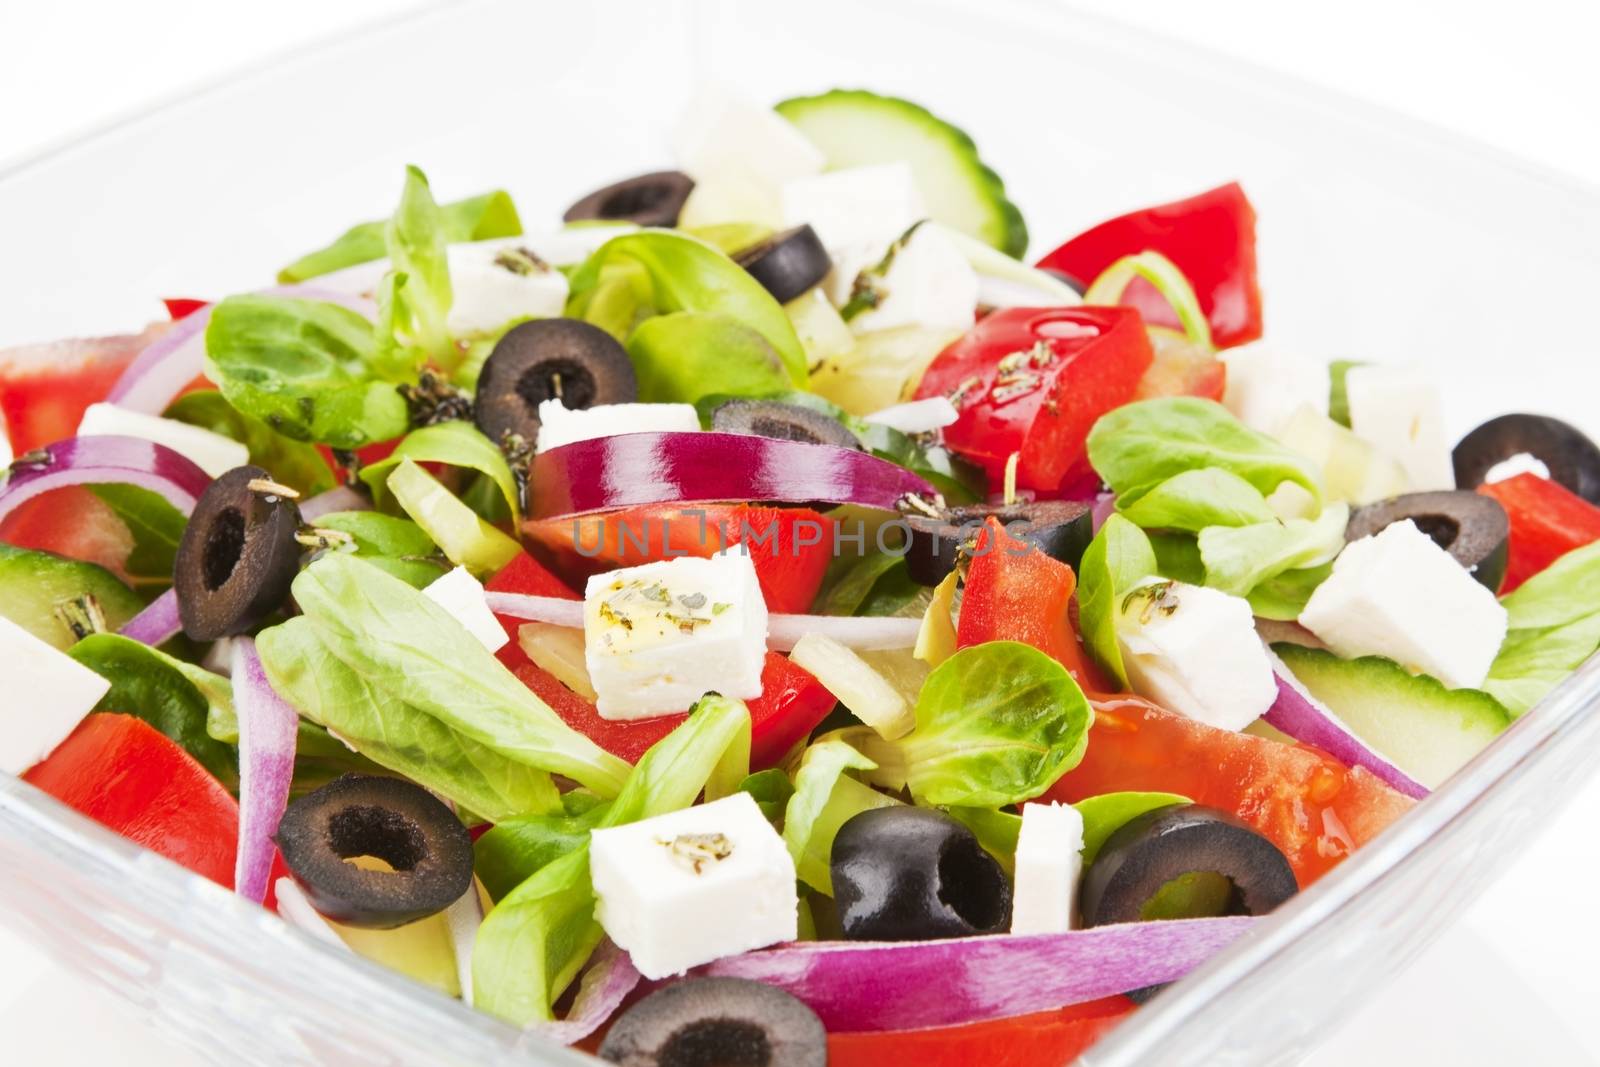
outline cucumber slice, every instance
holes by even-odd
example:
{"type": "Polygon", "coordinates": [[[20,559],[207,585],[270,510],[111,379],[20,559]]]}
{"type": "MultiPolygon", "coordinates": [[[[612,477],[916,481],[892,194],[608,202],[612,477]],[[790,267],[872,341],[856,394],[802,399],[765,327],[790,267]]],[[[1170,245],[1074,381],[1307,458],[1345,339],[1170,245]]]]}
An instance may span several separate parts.
{"type": "Polygon", "coordinates": [[[1427,788],[1434,789],[1491,742],[1511,721],[1510,715],[1491,695],[1475,689],[1448,689],[1429,675],[1412,675],[1393,661],[1378,656],[1344,660],[1326,651],[1290,644],[1271,646],[1303,686],[1374,750],[1427,788]]]}
{"type": "Polygon", "coordinates": [[[0,544],[0,614],[54,647],[65,650],[75,643],[78,637],[56,613],[57,605],[91,594],[97,602],[109,631],[116,631],[143,608],[142,600],[110,572],[99,566],[50,553],[0,544]]]}
{"type": "Polygon", "coordinates": [[[835,90],[815,96],[790,98],[778,104],[775,110],[795,125],[825,154],[828,170],[902,161],[910,165],[933,218],[1019,259],[1026,250],[1029,234],[1019,209],[1006,196],[1004,182],[979,157],[974,141],[964,132],[913,102],[860,90],[835,90]]]}

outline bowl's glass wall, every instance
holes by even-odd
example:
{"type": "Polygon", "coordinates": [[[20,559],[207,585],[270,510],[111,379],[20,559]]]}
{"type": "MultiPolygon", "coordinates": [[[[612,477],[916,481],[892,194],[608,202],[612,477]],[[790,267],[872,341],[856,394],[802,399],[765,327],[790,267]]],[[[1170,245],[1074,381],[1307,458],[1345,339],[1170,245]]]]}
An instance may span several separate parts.
{"type": "MultiPolygon", "coordinates": [[[[158,295],[209,296],[262,284],[276,267],[359,219],[387,213],[406,161],[424,165],[442,198],[502,185],[514,191],[529,229],[554,225],[567,202],[600,183],[667,162],[664,132],[694,82],[705,77],[738,85],[760,99],[860,83],[921,100],[970,130],[1009,184],[1032,226],[1034,253],[1104,215],[1239,177],[1257,204],[1270,341],[1318,355],[1420,363],[1444,378],[1456,430],[1504,409],[1545,410],[1586,424],[1600,363],[1581,356],[1594,335],[1573,325],[1600,288],[1600,194],[1375,111],[1034,2],[816,1],[801,8],[720,0],[553,5],[500,1],[452,5],[269,66],[21,168],[1,179],[0,344],[129,329],[156,314],[158,295]]],[[[426,1065],[577,1062],[567,1054],[533,1049],[501,1025],[309,940],[153,856],[138,853],[10,779],[0,777],[0,911],[226,1062],[426,1065]]],[[[1092,1053],[1094,1064],[1269,1062],[1304,1048],[1350,999],[1371,991],[1477,888],[1483,851],[1522,837],[1535,789],[1545,809],[1588,761],[1600,675],[1591,672],[1516,726],[1484,759],[1379,843],[1292,905],[1260,935],[1159,999],[1092,1053]]]]}

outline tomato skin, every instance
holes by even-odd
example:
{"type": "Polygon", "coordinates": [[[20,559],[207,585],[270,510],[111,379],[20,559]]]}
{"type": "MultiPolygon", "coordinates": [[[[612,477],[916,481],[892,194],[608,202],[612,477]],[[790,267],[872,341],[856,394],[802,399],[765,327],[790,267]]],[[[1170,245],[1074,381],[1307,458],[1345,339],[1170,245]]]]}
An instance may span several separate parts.
{"type": "Polygon", "coordinates": [[[582,597],[524,551],[515,556],[486,583],[485,588],[490,591],[578,600],[582,597]]]}
{"type": "Polygon", "coordinates": [[[1039,1013],[955,1026],[905,1031],[829,1034],[829,1067],[886,1067],[891,1064],[914,1064],[918,1067],[968,1067],[977,1063],[990,1067],[1061,1067],[1076,1058],[1135,1009],[1133,1001],[1117,996],[1039,1013]]]}
{"type": "Polygon", "coordinates": [[[1063,664],[1082,688],[1093,691],[1107,688],[1106,681],[1088,657],[1074,628],[1071,615],[1076,578],[1071,567],[1046,555],[1034,546],[1008,535],[996,519],[990,518],[978,535],[976,552],[969,565],[957,626],[957,648],[1001,640],[1019,641],[1040,650],[1063,664]]]}
{"type": "Polygon", "coordinates": [[[1287,857],[1301,887],[1307,887],[1406,812],[1415,804],[1363,768],[1348,768],[1317,749],[1219,729],[1161,709],[1136,697],[1113,697],[1094,701],[1095,715],[1084,760],[1047,791],[1045,799],[1071,803],[1097,794],[1125,790],[1172,792],[1231,813],[1273,841],[1287,857]]]}
{"type": "Polygon", "coordinates": [[[193,298],[163,298],[163,303],[168,312],[170,318],[174,321],[180,320],[208,305],[209,301],[193,298]]]}
{"type": "Polygon", "coordinates": [[[0,429],[6,432],[16,455],[74,436],[87,406],[104,400],[132,360],[168,327],[164,323],[137,334],[72,340],[0,350],[0,429]]]}
{"type": "Polygon", "coordinates": [[[1600,539],[1600,509],[1554,481],[1529,473],[1523,473],[1500,482],[1480,486],[1477,491],[1494,499],[1504,507],[1510,520],[1509,559],[1501,594],[1509,593],[1568,552],[1600,539]]]}
{"type": "Polygon", "coordinates": [[[934,358],[917,387],[915,397],[953,396],[960,418],[943,432],[946,446],[984,467],[991,481],[1002,477],[1010,455],[1021,452],[1016,480],[1019,487],[1051,494],[1094,477],[1086,455],[1086,437],[1099,416],[1132,400],[1154,357],[1139,313],[1127,308],[1072,307],[1043,309],[1011,308],[992,313],[934,358]],[[1002,368],[1001,361],[1014,362],[1039,346],[1052,357],[1047,364],[1025,359],[1019,368],[1002,368]],[[1032,381],[1036,388],[1017,393],[1032,381]]]}
{"type": "Polygon", "coordinates": [[[524,533],[562,575],[575,581],[603,571],[683,556],[709,557],[732,543],[747,543],[769,612],[806,613],[816,595],[833,554],[833,521],[808,508],[777,508],[746,504],[668,505],[643,506],[578,518],[538,520],[524,523],[524,533]]]}
{"type": "MultiPolygon", "coordinates": [[[[1205,312],[1217,348],[1228,348],[1257,339],[1262,335],[1262,305],[1257,276],[1254,208],[1238,183],[1230,183],[1190,198],[1139,210],[1108,220],[1065,242],[1037,262],[1039,267],[1063,271],[1090,284],[1117,259],[1148,250],[1159,252],[1179,267],[1192,285],[1205,312]]],[[[1139,309],[1153,325],[1174,325],[1176,320],[1169,305],[1154,288],[1141,281],[1129,286],[1123,302],[1139,309]]]]}
{"type": "Polygon", "coordinates": [[[110,506],[85,486],[65,486],[50,491],[25,502],[0,522],[0,541],[18,547],[45,551],[102,566],[126,581],[131,580],[124,566],[134,546],[133,534],[110,506]]]}

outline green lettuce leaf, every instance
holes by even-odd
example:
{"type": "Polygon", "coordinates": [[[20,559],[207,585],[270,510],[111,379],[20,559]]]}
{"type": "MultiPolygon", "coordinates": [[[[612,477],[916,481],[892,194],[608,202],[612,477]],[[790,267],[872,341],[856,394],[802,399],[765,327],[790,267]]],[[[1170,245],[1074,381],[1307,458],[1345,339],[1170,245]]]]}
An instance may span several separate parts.
{"type": "Polygon", "coordinates": [[[775,350],[761,333],[730,315],[707,312],[676,312],[645,319],[628,338],[627,349],[638,376],[640,402],[693,402],[709,391],[742,396],[761,396],[786,388],[790,383],[789,373],[775,350]]]}
{"type": "Polygon", "coordinates": [[[1502,703],[1514,717],[1534,707],[1600,647],[1600,541],[1568,552],[1501,600],[1508,613],[1508,634],[1482,688],[1502,703]]]}
{"type": "Polygon", "coordinates": [[[1182,472],[1160,483],[1128,505],[1117,507],[1124,518],[1142,528],[1165,529],[1197,533],[1209,526],[1242,526],[1275,521],[1276,517],[1260,492],[1243,478],[1219,468],[1201,468],[1182,472]]]}
{"type": "Polygon", "coordinates": [[[789,776],[780,768],[771,768],[746,777],[739,787],[740,791],[749,793],[755,799],[763,814],[768,820],[778,824],[782,819],[789,799],[793,796],[794,788],[789,776]]]}
{"type": "Polygon", "coordinates": [[[475,871],[493,900],[500,901],[543,867],[587,845],[590,831],[599,826],[609,810],[609,802],[600,801],[591,794],[578,791],[563,796],[563,810],[560,814],[524,816],[498,822],[475,842],[475,871]],[[582,798],[575,807],[569,800],[573,797],[582,798]]]}
{"type": "Polygon", "coordinates": [[[1347,375],[1350,369],[1365,365],[1359,361],[1342,360],[1330,362],[1329,367],[1330,379],[1329,418],[1348,429],[1351,424],[1347,386],[1347,375]]]}
{"type": "MultiPolygon", "coordinates": [[[[388,254],[385,238],[388,219],[357,224],[326,247],[303,256],[280,271],[277,280],[283,284],[297,283],[324,274],[380,259],[388,254]]],[[[452,243],[521,235],[523,229],[512,198],[505,191],[495,191],[440,206],[441,226],[446,241],[452,243]]]]}
{"type": "Polygon", "coordinates": [[[1315,567],[1330,562],[1344,546],[1349,516],[1348,504],[1338,503],[1326,507],[1317,519],[1276,520],[1238,527],[1212,526],[1201,531],[1198,537],[1199,551],[1206,570],[1206,585],[1232,595],[1246,596],[1260,584],[1293,569],[1315,567]]]}
{"type": "Polygon", "coordinates": [[[795,777],[793,794],[785,807],[783,836],[801,881],[824,895],[832,896],[830,863],[833,841],[840,827],[853,816],[867,810],[895,805],[900,802],[848,776],[850,770],[871,771],[878,764],[844,740],[829,738],[813,743],[805,752],[795,777]]]}
{"type": "Polygon", "coordinates": [[[449,570],[452,565],[438,550],[429,536],[415,522],[373,511],[332,512],[319,518],[315,524],[317,528],[335,530],[349,535],[354,541],[354,555],[382,569],[417,589],[424,588],[449,570]]]}
{"type": "MultiPolygon", "coordinates": [[[[442,215],[423,172],[415,166],[408,166],[400,203],[385,227],[384,238],[392,267],[379,306],[387,305],[383,317],[398,341],[436,362],[448,372],[460,359],[451,342],[446,322],[453,298],[446,252],[447,236],[442,215]]],[[[408,381],[421,363],[386,344],[384,374],[391,381],[408,381]]]]}
{"type": "Polygon", "coordinates": [[[124,566],[135,589],[148,597],[170,585],[176,552],[188,519],[164,497],[153,491],[126,484],[100,484],[86,487],[96,496],[106,503],[129,530],[133,544],[124,566]]]}
{"type": "Polygon", "coordinates": [[[186,394],[174,402],[165,412],[165,416],[221,434],[246,445],[252,463],[269,471],[275,481],[295,489],[305,498],[333,488],[334,482],[331,470],[313,445],[287,437],[276,432],[264,422],[239,412],[216,390],[204,390],[186,394]]]}
{"type": "Polygon", "coordinates": [[[1318,566],[1287,570],[1256,585],[1247,595],[1253,614],[1259,618],[1281,621],[1295,621],[1303,611],[1312,594],[1331,575],[1332,565],[1328,563],[1318,566]]]}
{"type": "Polygon", "coordinates": [[[1080,564],[1078,589],[1079,627],[1085,644],[1097,663],[1125,690],[1129,685],[1116,633],[1116,621],[1123,597],[1142,580],[1158,573],[1158,562],[1150,540],[1137,525],[1120,515],[1110,515],[1085,552],[1080,564]]]}
{"type": "Polygon", "coordinates": [[[406,435],[390,456],[362,467],[360,477],[371,491],[375,502],[382,507],[388,498],[387,480],[391,470],[407,458],[419,463],[432,462],[482,473],[498,489],[511,513],[514,524],[520,521],[520,498],[510,466],[501,450],[468,421],[453,420],[419,428],[406,435]]]}

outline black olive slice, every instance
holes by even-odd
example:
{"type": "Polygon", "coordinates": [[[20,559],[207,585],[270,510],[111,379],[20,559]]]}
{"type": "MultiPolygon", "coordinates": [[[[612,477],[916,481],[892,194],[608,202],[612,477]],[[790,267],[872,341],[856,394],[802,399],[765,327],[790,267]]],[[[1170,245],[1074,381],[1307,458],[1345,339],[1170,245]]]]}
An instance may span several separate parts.
{"type": "Polygon", "coordinates": [[[683,207],[695,183],[687,174],[679,171],[663,171],[641,175],[609,185],[588,194],[569,207],[563,217],[564,221],[601,220],[626,221],[649,227],[671,227],[676,225],[683,207]]]}
{"type": "Polygon", "coordinates": [[[1576,427],[1553,417],[1528,414],[1509,414],[1492,419],[1468,433],[1455,447],[1452,456],[1457,489],[1473,489],[1482,484],[1494,466],[1522,454],[1531,455],[1544,464],[1551,478],[1591,503],[1600,504],[1600,447],[1576,427]]]}
{"type": "Polygon", "coordinates": [[[823,413],[803,406],[775,401],[740,399],[726,402],[717,407],[712,415],[712,430],[860,450],[862,446],[857,436],[837,420],[823,413]]]}
{"type": "Polygon", "coordinates": [[[301,523],[298,508],[292,499],[272,490],[281,490],[264,468],[244,465],[224,473],[204,490],[183,532],[174,562],[174,585],[183,631],[192,640],[207,641],[245,632],[285,602],[298,568],[300,549],[295,537],[301,523]]]}
{"type": "Polygon", "coordinates": [[[825,1067],[828,1058],[826,1031],[815,1013],[801,1001],[781,989],[748,979],[714,977],[686,979],[649,994],[617,1019],[599,1048],[600,1058],[627,1067],[825,1067]]]}
{"type": "Polygon", "coordinates": [[[981,847],[973,831],[943,812],[909,805],[865,811],[846,821],[836,835],[830,858],[830,868],[841,925],[845,939],[895,941],[940,939],[1001,932],[1009,928],[1012,899],[1011,885],[997,861],[981,847]]]}
{"type": "Polygon", "coordinates": [[[1499,502],[1487,496],[1466,490],[1407,494],[1361,507],[1352,513],[1346,532],[1347,542],[1375,534],[1395,522],[1409,519],[1491,591],[1498,591],[1507,569],[1510,526],[1508,515],[1499,502]]]}
{"type": "MultiPolygon", "coordinates": [[[[1288,860],[1271,841],[1224,812],[1198,805],[1181,804],[1152,810],[1127,822],[1109,837],[1082,878],[1079,894],[1080,913],[1085,927],[1131,922],[1233,915],[1265,915],[1299,891],[1288,860]]],[[[1158,986],[1128,991],[1130,997],[1143,1003],[1163,987],[1158,986]]]]}
{"type": "Polygon", "coordinates": [[[447,806],[428,791],[401,778],[348,774],[289,804],[274,836],[287,866],[317,911],[331,920],[348,925],[378,929],[393,928],[436,914],[460,899],[473,885],[473,851],[470,835],[447,806]],[[369,856],[387,863],[392,871],[370,870],[346,861],[369,856]]]}
{"type": "Polygon", "coordinates": [[[765,288],[778,302],[786,304],[802,295],[821,282],[832,269],[832,261],[818,236],[809,224],[804,225],[781,232],[758,244],[737,253],[733,258],[765,288]]]}
{"type": "Polygon", "coordinates": [[[480,430],[498,445],[510,434],[519,435],[529,443],[535,442],[540,423],[537,406],[545,400],[559,399],[565,407],[575,410],[601,405],[636,401],[638,390],[634,368],[624,348],[609,333],[583,321],[563,317],[524,322],[506,332],[495,345],[479,374],[474,401],[475,422],[480,430]]]}
{"type": "Polygon", "coordinates": [[[937,585],[954,567],[959,548],[990,517],[995,517],[1015,536],[1034,544],[1047,555],[1076,569],[1093,537],[1092,510],[1088,504],[1071,501],[1033,501],[1002,505],[974,505],[947,509],[942,518],[914,515],[904,516],[911,531],[906,556],[909,576],[916,582],[930,586],[937,585]]]}

